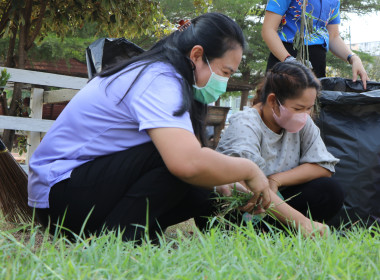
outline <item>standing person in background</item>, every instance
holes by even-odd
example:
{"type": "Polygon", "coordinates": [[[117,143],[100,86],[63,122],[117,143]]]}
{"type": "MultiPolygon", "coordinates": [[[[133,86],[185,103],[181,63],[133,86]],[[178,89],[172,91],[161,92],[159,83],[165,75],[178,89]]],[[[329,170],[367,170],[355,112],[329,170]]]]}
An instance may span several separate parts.
{"type": "MultiPolygon", "coordinates": [[[[340,0],[306,0],[306,17],[312,16],[313,28],[313,32],[307,42],[309,53],[309,58],[314,72],[318,78],[326,76],[326,54],[329,50],[336,56],[352,65],[352,79],[355,83],[359,74],[365,90],[366,83],[369,79],[360,58],[349,49],[340,36],[339,32],[340,14],[340,0]]],[[[298,29],[300,31],[302,6],[303,0],[268,0],[262,31],[262,36],[271,52],[268,60],[267,71],[273,67],[276,62],[294,60],[297,55],[297,51],[293,47],[293,40],[298,29]]]]}
{"type": "MultiPolygon", "coordinates": [[[[314,221],[325,222],[332,218],[341,208],[343,204],[343,193],[338,182],[329,177],[335,172],[334,166],[339,161],[328,152],[320,136],[319,130],[311,118],[310,114],[315,102],[317,94],[321,85],[309,68],[297,62],[280,62],[267,72],[266,76],[257,93],[254,108],[248,108],[235,114],[229,119],[230,123],[220,140],[217,150],[225,155],[246,158],[256,163],[268,178],[273,195],[279,190],[285,200],[291,198],[287,203],[302,214],[296,217],[304,224],[310,223],[306,217],[311,216],[314,221]]],[[[276,217],[281,219],[282,213],[274,211],[276,217]]],[[[277,195],[275,201],[280,199],[277,195]]]]}

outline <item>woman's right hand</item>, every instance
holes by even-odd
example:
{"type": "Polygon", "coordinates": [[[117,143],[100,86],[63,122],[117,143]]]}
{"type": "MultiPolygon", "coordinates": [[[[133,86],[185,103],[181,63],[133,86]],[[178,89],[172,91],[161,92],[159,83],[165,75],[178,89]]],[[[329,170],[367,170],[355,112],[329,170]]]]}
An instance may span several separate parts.
{"type": "Polygon", "coordinates": [[[255,207],[258,209],[254,211],[256,214],[264,212],[268,209],[271,203],[271,199],[269,191],[270,191],[269,184],[267,177],[261,171],[256,173],[252,179],[246,180],[244,181],[249,190],[252,190],[253,196],[247,204],[246,206],[242,207],[242,211],[252,212],[255,207]]]}
{"type": "Polygon", "coordinates": [[[351,57],[352,64],[352,68],[353,78],[352,77],[353,82],[356,82],[357,80],[357,76],[359,75],[363,84],[363,88],[366,89],[367,80],[368,81],[370,80],[366,71],[364,68],[364,67],[360,58],[356,55],[355,55],[351,57]]]}
{"type": "Polygon", "coordinates": [[[306,237],[313,237],[319,234],[321,236],[327,235],[328,233],[328,226],[324,224],[314,221],[312,221],[309,219],[305,217],[304,222],[303,220],[300,224],[302,234],[306,237]]]}

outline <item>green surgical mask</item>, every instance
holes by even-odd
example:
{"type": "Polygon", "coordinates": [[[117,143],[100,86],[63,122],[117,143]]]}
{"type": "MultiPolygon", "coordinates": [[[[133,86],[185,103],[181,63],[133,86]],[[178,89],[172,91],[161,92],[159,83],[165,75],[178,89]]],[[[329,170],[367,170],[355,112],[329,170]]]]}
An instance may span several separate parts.
{"type": "MultiPolygon", "coordinates": [[[[225,93],[227,88],[228,78],[218,75],[214,72],[213,72],[206,56],[206,60],[211,72],[211,75],[207,83],[204,87],[199,87],[195,85],[193,85],[194,96],[195,100],[196,100],[204,104],[208,104],[216,101],[221,95],[225,93]]],[[[194,79],[195,81],[195,76],[194,79]]]]}

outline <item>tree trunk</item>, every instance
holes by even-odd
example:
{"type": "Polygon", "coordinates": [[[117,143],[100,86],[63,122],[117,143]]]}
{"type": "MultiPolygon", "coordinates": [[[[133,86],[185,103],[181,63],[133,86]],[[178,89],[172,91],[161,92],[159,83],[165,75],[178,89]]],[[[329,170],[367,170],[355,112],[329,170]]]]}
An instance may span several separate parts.
{"type": "Polygon", "coordinates": [[[247,90],[243,91],[242,90],[241,101],[240,106],[240,110],[243,110],[244,106],[247,106],[248,98],[249,91],[247,90]]]}
{"type": "Polygon", "coordinates": [[[220,98],[217,98],[219,99],[215,102],[215,106],[220,106],[220,98]]]}
{"type": "MultiPolygon", "coordinates": [[[[29,9],[31,9],[29,2],[26,6],[25,10],[20,11],[24,14],[25,24],[20,23],[19,36],[18,49],[17,64],[17,68],[21,69],[25,69],[26,59],[27,58],[26,47],[28,35],[28,31],[30,27],[29,21],[25,18],[30,17],[29,9]]],[[[17,110],[22,102],[22,85],[24,84],[18,83],[14,83],[14,86],[12,98],[10,106],[8,113],[9,116],[17,116],[17,110]]],[[[3,137],[3,142],[7,147],[9,151],[12,151],[15,134],[15,130],[4,130],[3,137]]],[[[7,61],[9,60],[7,57],[7,61]]]]}
{"type": "Polygon", "coordinates": [[[16,39],[17,35],[18,27],[16,24],[19,20],[19,14],[16,14],[15,17],[14,23],[11,28],[11,36],[8,47],[7,56],[5,66],[7,67],[14,68],[15,66],[15,61],[14,52],[16,44],[16,39]]]}
{"type": "Polygon", "coordinates": [[[0,94],[0,102],[2,107],[2,111],[4,115],[8,115],[8,111],[7,102],[6,94],[5,90],[4,93],[2,87],[0,90],[1,91],[0,94]]]}
{"type": "MultiPolygon", "coordinates": [[[[16,24],[14,24],[11,28],[11,33],[12,35],[9,42],[6,59],[5,66],[6,67],[13,68],[15,67],[15,63],[14,52],[18,28],[16,24]]],[[[8,108],[8,104],[7,100],[6,93],[1,92],[1,103],[3,110],[4,115],[9,115],[8,108]]],[[[18,14],[17,14],[14,21],[18,23],[19,18],[18,14]]]]}

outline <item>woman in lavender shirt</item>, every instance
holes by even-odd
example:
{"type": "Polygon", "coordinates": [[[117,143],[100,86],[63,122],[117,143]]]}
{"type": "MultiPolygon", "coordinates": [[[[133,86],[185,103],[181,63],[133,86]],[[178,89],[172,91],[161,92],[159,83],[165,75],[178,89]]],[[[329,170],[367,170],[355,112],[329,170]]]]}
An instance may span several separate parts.
{"type": "MultiPolygon", "coordinates": [[[[213,215],[212,202],[209,198],[214,190],[226,195],[230,194],[230,185],[241,180],[254,195],[242,210],[251,212],[257,203],[256,213],[262,212],[270,206],[272,199],[275,203],[281,201],[270,191],[268,180],[256,164],[247,159],[226,156],[203,146],[203,127],[208,103],[213,102],[226,91],[228,78],[236,71],[242,58],[244,39],[241,29],[234,21],[222,14],[208,13],[185,23],[175,32],[158,42],[148,51],[127,61],[121,61],[90,81],[70,102],[46,135],[31,159],[29,169],[29,205],[35,209],[38,220],[53,232],[58,228],[67,229],[69,233],[79,234],[83,226],[85,234],[97,234],[104,230],[120,230],[124,240],[141,240],[147,231],[152,239],[167,227],[193,217],[199,227],[204,227],[206,219],[201,217],[213,215]]],[[[287,217],[291,217],[302,223],[310,233],[313,229],[312,222],[284,203],[282,208],[287,217]]],[[[323,233],[324,227],[319,224],[314,226],[323,233]]],[[[245,189],[238,183],[240,190],[245,189]]]]}

